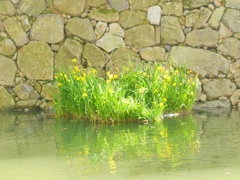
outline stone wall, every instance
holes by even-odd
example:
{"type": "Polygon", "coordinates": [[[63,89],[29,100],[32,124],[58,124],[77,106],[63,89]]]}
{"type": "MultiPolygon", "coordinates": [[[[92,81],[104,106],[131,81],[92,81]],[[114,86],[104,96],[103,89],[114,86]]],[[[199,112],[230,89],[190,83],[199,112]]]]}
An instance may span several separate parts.
{"type": "Polygon", "coordinates": [[[197,101],[202,102],[201,106],[212,107],[222,107],[239,106],[240,84],[240,0],[234,0],[0,0],[0,109],[39,107],[43,109],[51,108],[51,96],[49,92],[54,88],[53,84],[54,70],[72,67],[72,58],[76,58],[80,67],[87,67],[91,66],[102,71],[110,71],[115,74],[116,68],[128,63],[130,59],[133,63],[146,62],[165,62],[171,58],[175,59],[174,64],[183,65],[199,74],[200,83],[197,101]]]}

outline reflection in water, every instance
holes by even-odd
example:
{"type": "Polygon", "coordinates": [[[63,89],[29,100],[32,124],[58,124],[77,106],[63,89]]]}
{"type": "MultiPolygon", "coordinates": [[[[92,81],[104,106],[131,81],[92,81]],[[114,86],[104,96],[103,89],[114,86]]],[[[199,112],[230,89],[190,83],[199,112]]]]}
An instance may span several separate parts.
{"type": "Polygon", "coordinates": [[[173,119],[167,119],[160,123],[145,125],[127,124],[110,126],[102,125],[94,125],[72,122],[60,122],[56,123],[55,134],[56,142],[60,156],[64,156],[70,159],[78,157],[79,159],[79,164],[83,164],[85,167],[86,156],[89,161],[88,163],[97,165],[100,162],[108,162],[109,170],[112,174],[117,171],[118,163],[118,159],[136,159],[144,161],[154,160],[155,161],[160,161],[170,167],[174,167],[181,163],[181,158],[192,153],[196,153],[199,147],[195,121],[191,116],[189,116],[184,118],[180,117],[173,119]]]}
{"type": "Polygon", "coordinates": [[[97,125],[52,119],[46,119],[42,113],[0,113],[0,179],[97,179],[157,179],[161,178],[174,179],[209,179],[237,179],[240,175],[239,169],[240,165],[240,115],[237,110],[221,109],[211,109],[197,112],[189,116],[178,117],[171,119],[165,119],[164,122],[145,125],[133,124],[97,125]]]}

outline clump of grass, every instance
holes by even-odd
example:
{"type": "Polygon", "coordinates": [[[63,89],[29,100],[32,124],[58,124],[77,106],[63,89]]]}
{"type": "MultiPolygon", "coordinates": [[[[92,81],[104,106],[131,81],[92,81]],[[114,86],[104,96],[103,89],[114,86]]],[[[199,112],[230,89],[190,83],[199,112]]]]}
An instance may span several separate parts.
{"type": "Polygon", "coordinates": [[[191,110],[195,99],[197,79],[196,77],[189,77],[186,68],[180,67],[174,68],[171,66],[167,69],[160,65],[144,67],[138,67],[135,71],[128,69],[132,67],[124,67],[122,72],[118,75],[114,75],[109,72],[106,73],[106,79],[99,77],[95,69],[80,70],[76,64],[70,73],[62,72],[57,73],[55,77],[58,90],[54,97],[56,111],[58,116],[77,117],[87,119],[94,121],[108,122],[111,121],[128,121],[146,119],[158,121],[162,118],[163,113],[186,111],[191,110]]]}

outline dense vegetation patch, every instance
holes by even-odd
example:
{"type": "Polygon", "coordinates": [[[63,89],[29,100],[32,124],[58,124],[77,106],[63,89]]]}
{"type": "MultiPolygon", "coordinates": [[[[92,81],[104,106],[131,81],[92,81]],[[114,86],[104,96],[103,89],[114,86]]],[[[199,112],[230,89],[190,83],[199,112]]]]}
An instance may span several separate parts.
{"type": "MultiPolygon", "coordinates": [[[[101,78],[95,69],[86,69],[80,70],[76,64],[70,72],[62,71],[57,73],[55,77],[58,90],[55,96],[55,108],[58,116],[77,117],[93,121],[107,122],[112,121],[128,121],[143,120],[145,119],[157,121],[161,119],[163,114],[171,112],[172,113],[192,110],[193,105],[197,88],[197,78],[189,75],[189,71],[182,67],[175,68],[171,65],[166,68],[158,64],[133,68],[132,66],[123,68],[123,71],[116,74],[106,73],[106,78],[101,78]]],[[[77,61],[73,60],[73,64],[77,61]]]]}

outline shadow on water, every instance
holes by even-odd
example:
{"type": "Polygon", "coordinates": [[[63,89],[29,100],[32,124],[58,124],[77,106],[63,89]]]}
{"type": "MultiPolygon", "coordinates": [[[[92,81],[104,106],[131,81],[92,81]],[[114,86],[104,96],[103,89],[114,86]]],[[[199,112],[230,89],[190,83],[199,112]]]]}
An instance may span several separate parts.
{"type": "Polygon", "coordinates": [[[234,178],[240,175],[237,170],[240,166],[240,118],[239,111],[226,109],[207,109],[205,110],[199,110],[191,115],[165,119],[159,123],[151,123],[147,125],[133,124],[134,123],[108,125],[90,124],[72,121],[73,120],[65,121],[58,119],[48,119],[42,112],[14,113],[0,113],[0,169],[1,173],[0,178],[19,177],[26,179],[31,179],[38,175],[42,179],[50,179],[58,177],[76,179],[80,177],[87,179],[103,178],[108,179],[114,178],[123,179],[143,179],[147,178],[154,179],[161,177],[173,179],[177,175],[178,178],[189,179],[197,174],[204,179],[207,174],[214,179],[225,177],[230,178],[234,178]],[[212,169],[218,174],[212,173],[212,169]]]}

